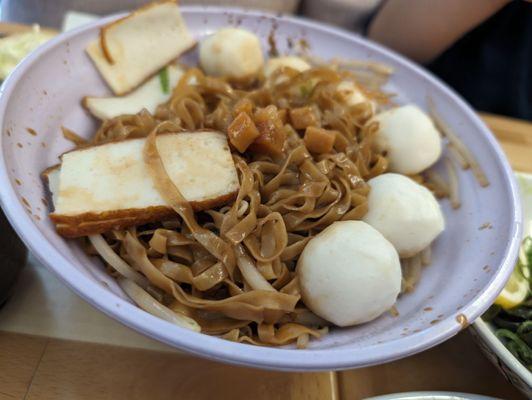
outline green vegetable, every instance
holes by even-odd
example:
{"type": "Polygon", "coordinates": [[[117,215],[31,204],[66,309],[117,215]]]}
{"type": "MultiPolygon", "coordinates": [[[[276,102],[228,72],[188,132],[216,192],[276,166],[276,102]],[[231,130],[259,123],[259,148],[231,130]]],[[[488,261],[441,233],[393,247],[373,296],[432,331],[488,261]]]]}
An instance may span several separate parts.
{"type": "Polygon", "coordinates": [[[170,87],[168,70],[167,66],[160,71],[159,76],[161,87],[163,93],[168,94],[170,91],[170,87]]]}
{"type": "Polygon", "coordinates": [[[532,321],[530,320],[526,320],[528,321],[523,322],[518,328],[516,332],[518,336],[524,340],[529,346],[532,345],[532,321]]]}
{"type": "Polygon", "coordinates": [[[532,349],[518,336],[514,333],[508,330],[504,329],[498,329],[495,333],[498,338],[502,340],[513,354],[518,358],[522,360],[525,365],[532,363],[532,349]]]}
{"type": "MultiPolygon", "coordinates": [[[[524,364],[528,369],[532,371],[532,295],[530,292],[527,299],[518,306],[512,309],[506,310],[497,305],[493,305],[482,317],[486,321],[490,322],[497,328],[495,332],[496,336],[503,342],[510,352],[524,364]]],[[[521,273],[532,282],[532,237],[528,237],[523,240],[520,257],[516,267],[520,269],[521,273]]]]}
{"type": "Polygon", "coordinates": [[[528,268],[532,267],[532,237],[528,236],[523,240],[522,247],[522,251],[524,252],[526,265],[528,268]]]}
{"type": "Polygon", "coordinates": [[[314,88],[312,82],[306,82],[308,83],[304,84],[299,87],[300,92],[300,96],[304,98],[309,98],[312,93],[314,88]]]}
{"type": "Polygon", "coordinates": [[[500,305],[494,304],[482,315],[482,319],[488,322],[492,322],[497,315],[501,312],[502,308],[500,305]]]}

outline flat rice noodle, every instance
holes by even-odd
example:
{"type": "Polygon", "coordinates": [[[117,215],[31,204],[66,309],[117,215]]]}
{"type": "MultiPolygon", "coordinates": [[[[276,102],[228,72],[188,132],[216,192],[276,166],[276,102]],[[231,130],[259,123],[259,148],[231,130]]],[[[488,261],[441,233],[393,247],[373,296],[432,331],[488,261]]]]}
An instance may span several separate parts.
{"type": "Polygon", "coordinates": [[[241,321],[234,319],[225,317],[224,315],[207,311],[197,310],[186,306],[174,299],[168,306],[169,309],[179,314],[181,314],[193,319],[195,321],[201,326],[201,332],[210,335],[219,335],[235,329],[245,328],[251,321],[241,321]]]}
{"type": "Polygon", "coordinates": [[[324,327],[332,325],[331,323],[323,319],[310,311],[306,308],[296,308],[291,315],[292,322],[300,324],[311,327],[324,327]]]}
{"type": "Polygon", "coordinates": [[[252,321],[242,321],[224,317],[215,319],[203,319],[197,316],[194,316],[201,327],[203,333],[214,335],[218,335],[225,334],[234,330],[238,331],[241,328],[248,325],[252,321]]]}
{"type": "Polygon", "coordinates": [[[276,291],[262,275],[258,270],[253,261],[249,256],[241,244],[235,246],[235,251],[237,259],[237,263],[238,267],[244,278],[246,283],[250,285],[254,290],[276,291]]]}
{"type": "Polygon", "coordinates": [[[235,329],[221,336],[220,337],[224,339],[229,340],[234,342],[252,344],[258,346],[262,346],[266,345],[264,344],[259,341],[255,340],[249,336],[247,335],[242,335],[239,329],[235,329]]]}
{"type": "Polygon", "coordinates": [[[200,243],[215,257],[224,263],[230,273],[234,269],[235,263],[235,259],[232,247],[214,233],[199,226],[196,220],[191,206],[183,197],[179,190],[170,179],[162,163],[156,144],[156,139],[157,129],[154,129],[147,138],[144,149],[144,157],[147,168],[154,182],[155,188],[165,200],[181,217],[189,229],[196,240],[200,243]]]}
{"type": "MultiPolygon", "coordinates": [[[[303,213],[290,213],[284,216],[285,222],[289,230],[300,231],[307,230],[322,226],[328,226],[333,222],[338,220],[349,210],[351,199],[349,185],[345,181],[340,180],[341,184],[343,187],[344,191],[338,190],[338,196],[333,202],[326,206],[316,210],[311,213],[301,214],[303,213]]],[[[335,181],[331,181],[333,185],[339,186],[335,181]]]]}
{"type": "Polygon", "coordinates": [[[194,276],[191,270],[188,266],[178,263],[173,262],[169,260],[163,259],[154,259],[150,260],[155,267],[167,277],[177,282],[183,283],[192,284],[194,280],[194,276]]]}
{"type": "Polygon", "coordinates": [[[220,230],[222,236],[226,238],[234,245],[243,241],[247,236],[251,234],[256,227],[257,223],[257,219],[256,214],[257,208],[260,203],[260,196],[258,192],[254,187],[254,180],[252,171],[240,157],[234,157],[237,169],[240,173],[240,177],[241,185],[234,204],[226,215],[222,222],[220,230]],[[242,218],[246,210],[249,214],[242,218]],[[245,202],[245,198],[249,198],[249,203],[245,202]],[[243,208],[244,202],[247,205],[243,208]]]}
{"type": "Polygon", "coordinates": [[[389,163],[388,161],[384,156],[378,155],[376,160],[370,168],[368,173],[367,175],[367,179],[370,179],[377,176],[387,172],[389,163]]]}
{"type": "Polygon", "coordinates": [[[339,196],[341,196],[341,194],[333,184],[330,180],[327,186],[323,193],[322,194],[318,199],[316,205],[318,207],[322,207],[331,203],[338,201],[339,196]]]}
{"type": "Polygon", "coordinates": [[[285,248],[288,242],[287,232],[283,218],[279,213],[275,212],[269,214],[265,217],[260,219],[257,224],[257,233],[258,237],[254,235],[248,236],[244,241],[247,248],[256,260],[265,262],[272,261],[281,255],[285,248]]]}
{"type": "Polygon", "coordinates": [[[316,166],[320,172],[330,178],[329,174],[330,175],[333,171],[335,166],[335,164],[329,160],[325,158],[321,158],[316,164],[316,166]]]}
{"type": "Polygon", "coordinates": [[[307,150],[304,146],[300,146],[289,154],[284,163],[282,167],[275,177],[274,177],[266,184],[261,188],[261,193],[266,200],[283,184],[283,180],[285,180],[285,173],[288,167],[293,164],[298,166],[311,156],[310,155],[307,150]]]}
{"type": "MultiPolygon", "coordinates": [[[[277,279],[272,285],[275,289],[280,290],[290,282],[294,274],[288,270],[288,269],[285,263],[281,263],[281,270],[279,274],[277,279]]],[[[299,292],[294,294],[299,295],[299,292]]]]}
{"type": "Polygon", "coordinates": [[[188,247],[178,246],[169,246],[167,249],[167,255],[183,261],[189,264],[193,262],[193,256],[189,248],[188,247]]]}
{"type": "Polygon", "coordinates": [[[179,220],[177,219],[178,218],[169,220],[163,221],[161,221],[161,225],[162,225],[164,229],[170,229],[168,230],[175,229],[179,229],[181,228],[181,224],[179,220]]]}
{"type": "Polygon", "coordinates": [[[173,230],[159,228],[154,231],[154,236],[158,235],[163,236],[167,239],[167,246],[181,246],[190,245],[195,243],[195,241],[187,237],[181,233],[177,232],[173,230]]]}
{"type": "Polygon", "coordinates": [[[367,201],[357,205],[349,211],[342,216],[341,219],[342,221],[349,220],[361,220],[367,213],[369,209],[367,201]]]}
{"type": "Polygon", "coordinates": [[[215,300],[201,299],[188,294],[178,285],[160,271],[151,263],[146,254],[146,250],[132,234],[128,231],[124,244],[127,251],[138,267],[153,285],[174,296],[176,300],[188,307],[210,311],[218,312],[234,319],[255,321],[259,323],[263,321],[274,323],[278,321],[284,314],[293,310],[300,297],[267,290],[254,290],[221,300],[215,300]]]}
{"type": "Polygon", "coordinates": [[[134,266],[143,273],[144,276],[154,285],[169,294],[173,294],[173,287],[174,283],[153,265],[148,258],[146,250],[136,237],[131,232],[127,232],[123,243],[125,251],[127,252],[129,258],[134,266]]]}
{"type": "Polygon", "coordinates": [[[277,277],[281,276],[283,273],[285,267],[286,269],[286,264],[283,263],[280,259],[281,258],[277,258],[272,262],[272,266],[275,276],[277,277]]]}
{"type": "Polygon", "coordinates": [[[231,243],[235,245],[240,243],[244,240],[256,229],[257,223],[257,218],[255,212],[251,212],[231,228],[224,235],[231,243]]]}
{"type": "Polygon", "coordinates": [[[199,257],[195,257],[195,261],[190,266],[190,268],[194,276],[197,276],[201,274],[215,264],[217,260],[212,257],[213,256],[207,255],[205,256],[199,257]]]}
{"type": "Polygon", "coordinates": [[[295,242],[288,245],[283,251],[280,256],[280,260],[285,262],[294,260],[299,257],[299,256],[308,242],[311,238],[310,236],[308,237],[303,237],[299,240],[295,242]]]}
{"type": "Polygon", "coordinates": [[[166,254],[167,250],[167,236],[161,234],[160,230],[156,230],[152,236],[149,242],[150,250],[155,250],[157,253],[162,254],[166,254]]]}
{"type": "Polygon", "coordinates": [[[318,181],[325,182],[328,180],[327,176],[321,173],[314,162],[310,159],[306,159],[299,165],[299,169],[304,179],[312,181],[318,181]]]}
{"type": "Polygon", "coordinates": [[[321,334],[318,330],[312,329],[302,325],[294,323],[287,323],[276,329],[273,324],[263,323],[258,325],[258,335],[261,342],[273,345],[283,345],[293,341],[303,334],[307,334],[317,338],[321,337],[321,334]]]}
{"type": "Polygon", "coordinates": [[[344,175],[348,180],[353,188],[356,188],[362,185],[366,185],[365,181],[361,177],[360,171],[358,169],[355,163],[354,163],[343,153],[338,153],[329,157],[335,164],[339,168],[344,172],[344,175]]]}
{"type": "Polygon", "coordinates": [[[175,263],[171,261],[162,259],[150,260],[164,275],[179,283],[183,283],[192,284],[197,290],[206,291],[223,282],[228,276],[227,272],[222,263],[218,262],[212,265],[201,273],[201,274],[194,276],[190,268],[182,264],[175,263]]]}
{"type": "Polygon", "coordinates": [[[229,279],[225,279],[223,282],[229,292],[230,297],[235,296],[244,293],[242,289],[236,285],[233,281],[229,279]]]}
{"type": "Polygon", "coordinates": [[[228,276],[227,271],[224,266],[221,262],[217,262],[209,268],[200,274],[194,277],[193,284],[195,288],[201,291],[206,291],[223,282],[228,276]]]}
{"type": "Polygon", "coordinates": [[[281,319],[284,314],[292,312],[300,297],[277,292],[260,290],[254,290],[220,300],[199,299],[186,293],[179,285],[174,285],[175,289],[174,294],[175,298],[182,303],[192,308],[218,312],[232,318],[240,320],[247,320],[259,323],[264,321],[270,323],[275,323],[281,319]]]}
{"type": "Polygon", "coordinates": [[[211,210],[206,210],[205,213],[209,215],[212,219],[213,220],[212,225],[215,228],[220,231],[223,221],[226,216],[224,213],[217,210],[211,210]]]}
{"type": "Polygon", "coordinates": [[[315,207],[317,198],[321,197],[327,188],[327,182],[304,182],[298,189],[297,191],[292,189],[280,189],[273,193],[273,194],[266,204],[270,207],[272,211],[288,211],[311,212],[315,207]]]}
{"type": "Polygon", "coordinates": [[[126,232],[122,230],[113,230],[109,232],[102,235],[107,239],[109,239],[108,238],[112,240],[121,241],[123,240],[126,232]]]}
{"type": "Polygon", "coordinates": [[[273,265],[272,261],[268,262],[257,261],[256,267],[257,269],[264,278],[264,279],[268,280],[272,280],[276,278],[277,276],[273,269],[273,265]]]}
{"type": "Polygon", "coordinates": [[[301,194],[291,190],[287,190],[283,193],[275,192],[279,194],[279,195],[275,202],[270,205],[270,209],[274,212],[302,212],[300,213],[310,212],[315,209],[316,203],[316,198],[307,195],[301,194]],[[282,197],[287,195],[287,197],[283,199],[282,197]],[[293,194],[288,194],[291,192],[293,194]]]}

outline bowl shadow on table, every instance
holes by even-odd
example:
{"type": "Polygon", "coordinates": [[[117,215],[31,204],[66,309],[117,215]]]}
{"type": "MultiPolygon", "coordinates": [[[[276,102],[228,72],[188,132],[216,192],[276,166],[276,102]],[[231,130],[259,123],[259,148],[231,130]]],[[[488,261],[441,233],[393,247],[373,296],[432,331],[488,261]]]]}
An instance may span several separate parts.
{"type": "Polygon", "coordinates": [[[404,359],[373,367],[339,372],[338,379],[340,399],[361,399],[372,396],[413,391],[450,391],[474,393],[505,399],[526,399],[520,392],[509,383],[480,351],[469,331],[462,331],[458,335],[444,343],[427,351],[404,359]]]}

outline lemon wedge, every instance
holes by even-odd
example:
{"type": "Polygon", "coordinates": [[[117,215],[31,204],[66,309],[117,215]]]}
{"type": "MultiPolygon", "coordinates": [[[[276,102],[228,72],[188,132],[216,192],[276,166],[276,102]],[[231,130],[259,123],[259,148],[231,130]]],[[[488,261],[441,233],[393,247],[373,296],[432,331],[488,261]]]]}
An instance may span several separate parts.
{"type": "MultiPolygon", "coordinates": [[[[518,265],[514,270],[509,280],[504,288],[495,301],[495,303],[505,309],[509,309],[517,306],[523,302],[526,299],[529,292],[529,281],[525,277],[521,271],[522,268],[518,265]]],[[[528,270],[528,268],[524,268],[522,269],[528,270]]]]}

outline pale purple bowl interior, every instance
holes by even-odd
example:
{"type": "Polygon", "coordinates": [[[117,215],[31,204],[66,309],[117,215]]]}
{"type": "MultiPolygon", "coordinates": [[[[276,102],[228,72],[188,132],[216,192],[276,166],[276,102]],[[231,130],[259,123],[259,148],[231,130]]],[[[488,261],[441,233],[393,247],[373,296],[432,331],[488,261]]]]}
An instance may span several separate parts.
{"type": "MultiPolygon", "coordinates": [[[[2,153],[0,172],[2,206],[21,237],[40,260],[83,298],[110,316],[147,335],[184,350],[210,358],[233,363],[276,369],[320,370],[351,368],[386,362],[418,352],[443,341],[463,329],[457,318],[460,313],[472,322],[488,307],[502,288],[512,269],[520,237],[520,206],[512,172],[493,136],[470,108],[449,89],[420,68],[389,51],[358,37],[337,29],[294,18],[266,16],[260,13],[216,8],[183,7],[184,16],[194,35],[199,38],[227,25],[239,25],[257,33],[261,38],[266,52],[268,35],[273,30],[280,53],[291,53],[289,42],[293,44],[303,39],[309,44],[311,53],[325,59],[337,57],[381,61],[393,67],[396,71],[387,89],[399,94],[398,102],[413,102],[425,108],[428,95],[432,98],[442,116],[475,154],[492,184],[487,188],[480,188],[469,171],[459,173],[462,208],[453,211],[446,200],[442,204],[446,219],[446,231],[435,241],[432,264],[424,270],[421,282],[413,293],[402,296],[397,303],[399,316],[384,315],[371,323],[347,329],[334,329],[323,339],[312,342],[307,350],[268,348],[234,343],[181,329],[146,313],[130,303],[116,284],[104,271],[100,262],[85,255],[78,245],[57,235],[47,216],[47,207],[43,204],[44,188],[39,176],[43,169],[58,162],[58,155],[73,146],[60,135],[62,124],[86,137],[93,135],[97,124],[79,104],[83,96],[109,94],[108,89],[84,52],[85,46],[97,36],[99,27],[110,20],[104,20],[62,35],[29,56],[3,84],[0,105],[2,153]],[[491,223],[491,229],[478,230],[485,223],[491,223]],[[30,135],[25,128],[35,129],[37,136],[30,135]]],[[[196,56],[193,52],[185,58],[193,61],[196,56]]]]}

